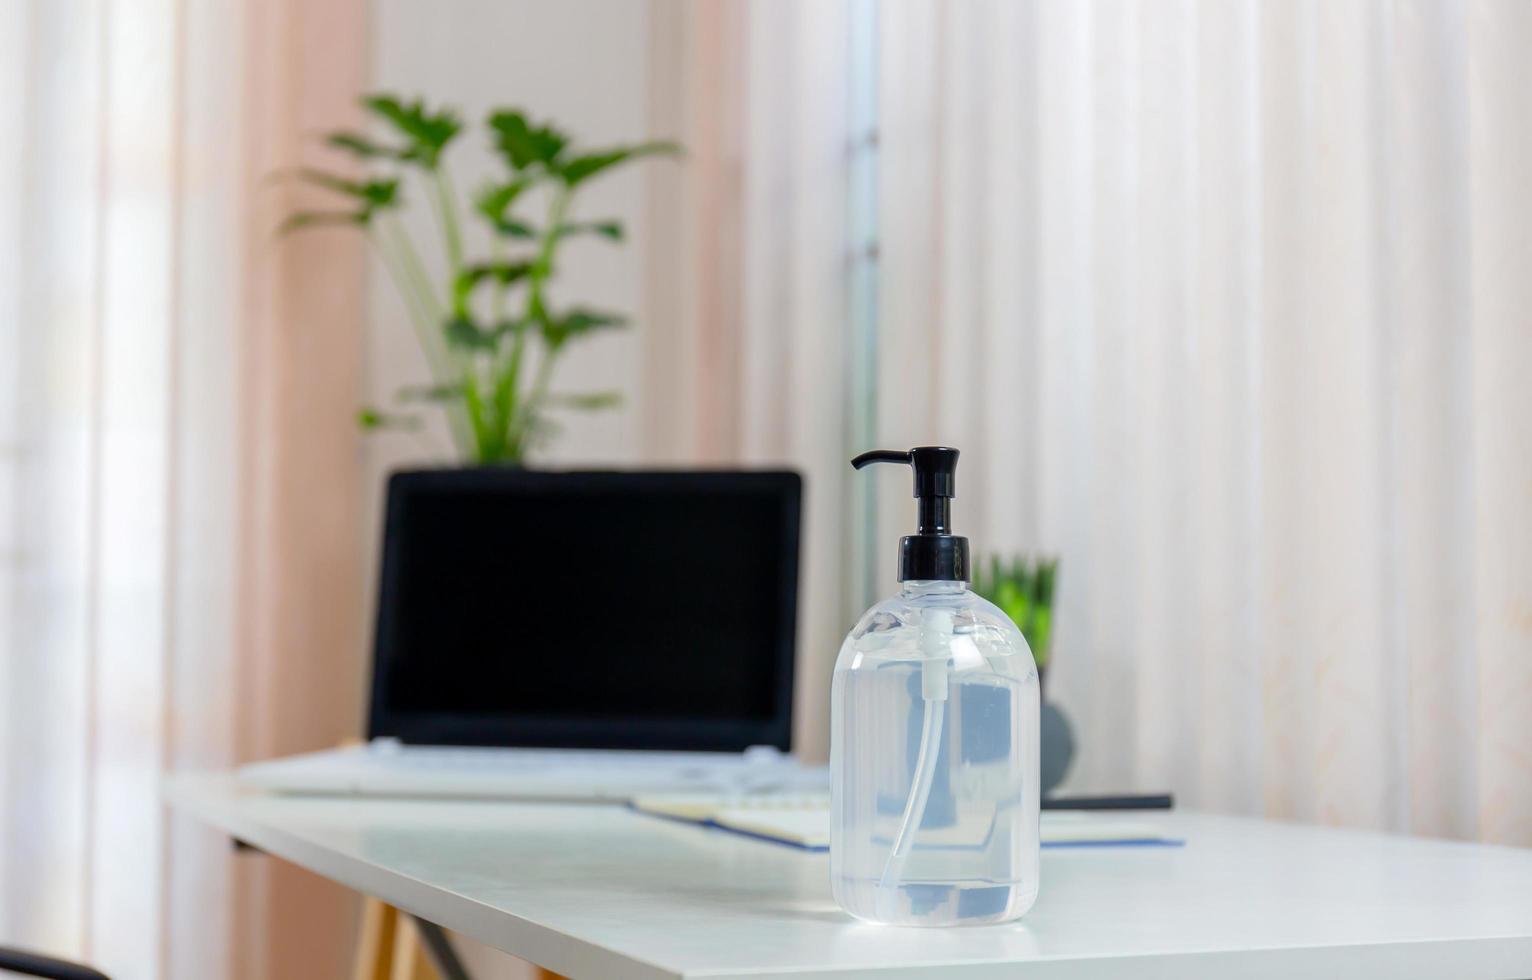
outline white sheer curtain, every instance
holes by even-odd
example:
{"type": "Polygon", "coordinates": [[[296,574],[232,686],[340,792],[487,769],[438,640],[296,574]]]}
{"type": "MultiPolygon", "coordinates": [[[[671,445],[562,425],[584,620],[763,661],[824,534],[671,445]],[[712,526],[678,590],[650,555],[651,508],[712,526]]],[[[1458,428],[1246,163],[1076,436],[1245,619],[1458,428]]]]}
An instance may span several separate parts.
{"type": "MultiPolygon", "coordinates": [[[[1051,691],[1081,729],[1075,786],[1171,788],[1186,805],[1529,844],[1532,840],[1532,387],[1532,294],[1526,226],[1532,218],[1532,118],[1526,114],[1524,56],[1532,47],[1532,8],[1498,3],[995,3],[883,5],[883,165],[882,440],[896,445],[938,439],[965,448],[959,520],[983,546],[1058,551],[1063,561],[1051,691]]],[[[908,517],[895,501],[879,538],[890,542],[908,517]]]]}
{"type": "MultiPolygon", "coordinates": [[[[1503,841],[1532,843],[1532,385],[1532,265],[1532,128],[1518,66],[1532,43],[1532,9],[1492,3],[907,2],[876,4],[657,4],[683,24],[655,57],[685,80],[689,224],[651,254],[699,272],[680,286],[668,264],[657,268],[649,325],[680,324],[657,344],[648,425],[660,451],[711,458],[788,458],[810,473],[810,630],[803,639],[804,708],[820,712],[828,661],[863,597],[844,458],[868,440],[851,422],[860,347],[847,295],[847,158],[857,150],[843,113],[860,17],[873,17],[879,52],[879,319],[875,336],[877,442],[895,446],[941,441],[965,449],[956,518],[981,549],[1054,551],[1063,557],[1051,691],[1080,729],[1075,788],[1174,790],[1185,805],[1503,841]]],[[[883,487],[873,566],[892,589],[893,547],[911,520],[906,496],[883,487]]],[[[812,712],[803,728],[812,752],[824,735],[812,712]]]]}
{"type": "Polygon", "coordinates": [[[358,685],[356,511],[354,409],[361,265],[354,244],[279,245],[271,234],[294,191],[263,184],[266,172],[300,158],[299,141],[351,109],[365,48],[359,2],[246,4],[245,0],[14,0],[0,13],[0,347],[0,941],[88,961],[120,978],[331,975],[349,936],[350,906],[263,862],[234,860],[227,839],[164,810],[158,794],[163,773],[322,744],[354,731],[358,685]]]}
{"type": "MultiPolygon", "coordinates": [[[[9,136],[0,165],[0,296],[7,307],[0,319],[0,557],[0,940],[90,959],[129,977],[153,977],[169,966],[171,834],[182,835],[173,864],[201,859],[175,900],[201,905],[229,882],[226,861],[207,861],[209,842],[167,823],[158,799],[158,774],[182,759],[225,760],[232,756],[231,687],[219,682],[232,663],[233,487],[236,406],[229,399],[196,397],[233,388],[232,322],[215,310],[237,288],[223,243],[232,228],[227,209],[180,206],[219,200],[232,189],[223,141],[183,141],[183,134],[213,134],[239,93],[213,75],[192,99],[181,88],[176,50],[185,38],[210,41],[227,29],[211,6],[180,14],[168,0],[132,6],[79,2],[6,4],[0,23],[0,117],[9,136]]],[[[191,975],[226,936],[227,922],[212,914],[178,932],[176,954],[191,975]]]]}
{"type": "Polygon", "coordinates": [[[847,601],[847,385],[851,364],[845,325],[847,312],[848,92],[846,72],[851,26],[849,6],[795,0],[788,2],[654,4],[652,64],[653,131],[681,139],[689,152],[684,170],[653,170],[645,327],[645,453],[649,460],[791,466],[806,479],[795,745],[812,759],[827,752],[829,671],[844,630],[847,601]]]}

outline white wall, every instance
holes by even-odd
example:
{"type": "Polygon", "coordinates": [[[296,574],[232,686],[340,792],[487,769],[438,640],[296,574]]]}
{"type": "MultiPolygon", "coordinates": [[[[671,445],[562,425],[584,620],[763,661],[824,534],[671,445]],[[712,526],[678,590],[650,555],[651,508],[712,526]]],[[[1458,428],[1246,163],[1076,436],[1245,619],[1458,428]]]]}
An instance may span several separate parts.
{"type": "MultiPolygon", "coordinates": [[[[586,0],[456,0],[450,3],[424,3],[419,0],[373,0],[372,73],[374,89],[453,104],[471,126],[447,158],[459,187],[467,193],[498,167],[481,122],[492,107],[522,107],[535,117],[552,119],[582,144],[596,147],[647,138],[648,4],[586,0]]],[[[640,322],[629,327],[574,344],[566,353],[555,378],[556,391],[623,390],[627,401],[620,409],[567,416],[565,430],[539,462],[622,465],[636,462],[641,444],[640,322]]],[[[643,166],[675,166],[662,160],[637,164],[591,183],[577,200],[575,217],[622,219],[629,233],[623,246],[596,240],[565,244],[553,298],[636,315],[640,310],[643,166]]],[[[402,307],[381,266],[372,269],[364,383],[369,401],[386,406],[399,386],[427,380],[427,370],[402,307]]],[[[381,493],[385,472],[400,465],[448,461],[445,429],[434,419],[431,448],[412,435],[378,435],[365,442],[369,526],[379,526],[381,493]]],[[[476,978],[521,976],[516,964],[492,950],[462,943],[476,978]]],[[[422,239],[436,240],[428,212],[416,207],[410,225],[422,239]]],[[[487,259],[486,238],[477,234],[477,254],[487,259]]]]}

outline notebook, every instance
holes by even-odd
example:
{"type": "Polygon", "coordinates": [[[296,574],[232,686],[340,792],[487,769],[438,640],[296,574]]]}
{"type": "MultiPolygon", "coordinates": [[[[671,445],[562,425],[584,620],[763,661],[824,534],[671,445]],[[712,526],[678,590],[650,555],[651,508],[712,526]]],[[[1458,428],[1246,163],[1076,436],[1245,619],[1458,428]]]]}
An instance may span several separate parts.
{"type": "MultiPolygon", "coordinates": [[[[640,813],[703,826],[812,851],[825,851],[829,849],[830,817],[828,796],[815,794],[774,794],[753,796],[676,795],[637,798],[629,805],[640,813]]],[[[1085,812],[1053,811],[1041,813],[1040,828],[1041,845],[1046,848],[1121,846],[1178,846],[1185,842],[1168,837],[1152,823],[1085,812]]],[[[952,837],[952,846],[984,836],[980,828],[948,828],[922,833],[929,846],[942,846],[952,837]]]]}

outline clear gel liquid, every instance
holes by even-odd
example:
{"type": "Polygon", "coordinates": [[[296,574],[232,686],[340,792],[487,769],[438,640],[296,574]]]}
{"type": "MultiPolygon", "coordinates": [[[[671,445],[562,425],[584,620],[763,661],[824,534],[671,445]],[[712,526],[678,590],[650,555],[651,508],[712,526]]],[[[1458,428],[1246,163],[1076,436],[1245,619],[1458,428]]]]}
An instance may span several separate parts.
{"type": "Polygon", "coordinates": [[[873,607],[847,638],[837,663],[832,696],[832,888],[837,901],[854,916],[872,921],[912,925],[976,924],[1014,919],[1029,910],[1038,892],[1038,686],[1032,659],[1019,632],[997,608],[953,583],[911,583],[899,596],[873,607]],[[932,621],[946,632],[921,636],[932,621]],[[901,827],[909,839],[895,856],[901,827]],[[912,795],[923,812],[914,820],[912,795]],[[929,787],[919,786],[922,767],[929,787]]]}

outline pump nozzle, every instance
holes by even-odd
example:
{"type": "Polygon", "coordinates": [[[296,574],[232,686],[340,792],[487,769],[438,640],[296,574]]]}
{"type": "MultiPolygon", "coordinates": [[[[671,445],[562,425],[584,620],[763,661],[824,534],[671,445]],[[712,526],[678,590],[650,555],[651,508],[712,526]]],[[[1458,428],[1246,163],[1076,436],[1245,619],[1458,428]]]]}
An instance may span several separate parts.
{"type": "Polygon", "coordinates": [[[876,462],[883,462],[908,464],[911,460],[910,451],[871,450],[862,453],[853,458],[851,462],[854,468],[859,469],[876,462]]]}
{"type": "Polygon", "coordinates": [[[918,500],[917,533],[902,538],[898,581],[924,580],[968,581],[968,540],[951,534],[951,498],[955,497],[955,470],[960,451],[947,447],[917,447],[908,451],[873,450],[854,457],[851,462],[858,470],[872,463],[886,462],[911,465],[914,472],[914,495],[918,500]]]}

